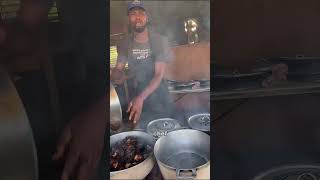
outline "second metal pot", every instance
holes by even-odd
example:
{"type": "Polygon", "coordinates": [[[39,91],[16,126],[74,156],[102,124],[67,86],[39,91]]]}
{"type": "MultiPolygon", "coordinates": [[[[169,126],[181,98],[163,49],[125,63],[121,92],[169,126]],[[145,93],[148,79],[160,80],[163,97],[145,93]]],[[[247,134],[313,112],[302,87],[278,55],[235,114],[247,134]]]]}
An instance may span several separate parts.
{"type": "Polygon", "coordinates": [[[154,153],[162,175],[166,179],[210,179],[210,136],[200,131],[189,129],[184,129],[171,132],[157,140],[154,149],[154,153]]]}

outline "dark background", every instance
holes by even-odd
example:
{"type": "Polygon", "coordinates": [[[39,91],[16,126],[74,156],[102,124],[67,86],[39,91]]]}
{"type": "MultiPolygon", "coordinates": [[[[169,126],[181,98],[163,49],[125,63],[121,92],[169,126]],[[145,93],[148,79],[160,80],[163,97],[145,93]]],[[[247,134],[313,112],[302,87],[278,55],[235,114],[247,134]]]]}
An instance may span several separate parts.
{"type": "MultiPolygon", "coordinates": [[[[319,117],[320,94],[305,94],[303,95],[294,95],[254,98],[246,100],[230,100],[218,101],[212,100],[213,127],[216,133],[212,137],[213,148],[210,150],[213,154],[212,162],[213,166],[212,178],[219,180],[249,180],[260,173],[278,166],[290,164],[307,164],[320,162],[319,131],[320,124],[319,117]],[[236,105],[235,109],[224,117],[216,121],[213,119],[236,105]],[[242,105],[236,106],[240,101],[244,101],[242,105]]],[[[212,59],[215,63],[248,70],[258,57],[295,56],[302,53],[306,56],[320,56],[320,26],[318,22],[320,18],[320,1],[312,0],[299,1],[295,0],[244,0],[240,1],[234,0],[213,0],[213,20],[212,31],[213,41],[212,59]]]]}
{"type": "Polygon", "coordinates": [[[240,1],[236,0],[214,0],[213,5],[213,41],[214,47],[213,51],[214,61],[221,64],[245,68],[252,64],[257,57],[295,56],[297,54],[303,54],[307,56],[320,56],[320,24],[318,23],[320,18],[320,1],[314,0],[307,0],[303,1],[295,0],[244,0],[240,1]]]}

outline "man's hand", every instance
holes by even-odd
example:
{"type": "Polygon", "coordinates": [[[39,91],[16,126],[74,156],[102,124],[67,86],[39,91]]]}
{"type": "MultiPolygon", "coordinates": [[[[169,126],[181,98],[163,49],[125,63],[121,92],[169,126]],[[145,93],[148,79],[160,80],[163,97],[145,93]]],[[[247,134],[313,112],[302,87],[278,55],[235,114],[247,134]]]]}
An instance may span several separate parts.
{"type": "Polygon", "coordinates": [[[70,122],[65,129],[58,144],[56,152],[53,157],[54,160],[58,160],[65,157],[64,169],[60,180],[69,180],[70,177],[76,177],[77,180],[90,180],[95,177],[100,160],[104,144],[104,136],[106,125],[107,114],[102,110],[98,108],[85,113],[81,113],[70,122]]]}
{"type": "Polygon", "coordinates": [[[141,96],[138,96],[132,100],[129,104],[127,112],[129,113],[130,112],[129,119],[131,122],[132,120],[134,124],[136,124],[140,118],[141,113],[142,111],[144,100],[141,96]]]}

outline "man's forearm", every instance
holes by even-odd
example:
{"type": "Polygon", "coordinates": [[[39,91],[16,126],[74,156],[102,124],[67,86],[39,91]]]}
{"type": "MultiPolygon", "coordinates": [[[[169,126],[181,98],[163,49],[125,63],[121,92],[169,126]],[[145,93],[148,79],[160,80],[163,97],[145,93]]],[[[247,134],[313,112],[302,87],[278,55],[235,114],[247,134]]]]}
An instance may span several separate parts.
{"type": "Polygon", "coordinates": [[[160,75],[158,75],[154,77],[150,82],[150,83],[145,89],[139,96],[143,98],[144,100],[158,88],[162,80],[162,76],[160,75]]]}

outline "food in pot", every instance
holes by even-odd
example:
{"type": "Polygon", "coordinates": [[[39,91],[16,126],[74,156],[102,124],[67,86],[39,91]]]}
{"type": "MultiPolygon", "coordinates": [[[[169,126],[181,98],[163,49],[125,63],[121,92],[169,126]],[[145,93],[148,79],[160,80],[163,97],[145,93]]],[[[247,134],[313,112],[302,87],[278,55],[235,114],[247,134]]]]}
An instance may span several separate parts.
{"type": "Polygon", "coordinates": [[[127,137],[121,141],[117,142],[112,148],[111,146],[110,157],[110,171],[117,171],[129,168],[134,166],[142,162],[152,153],[152,149],[150,145],[144,143],[138,140],[138,138],[133,136],[129,136],[127,137]]]}

